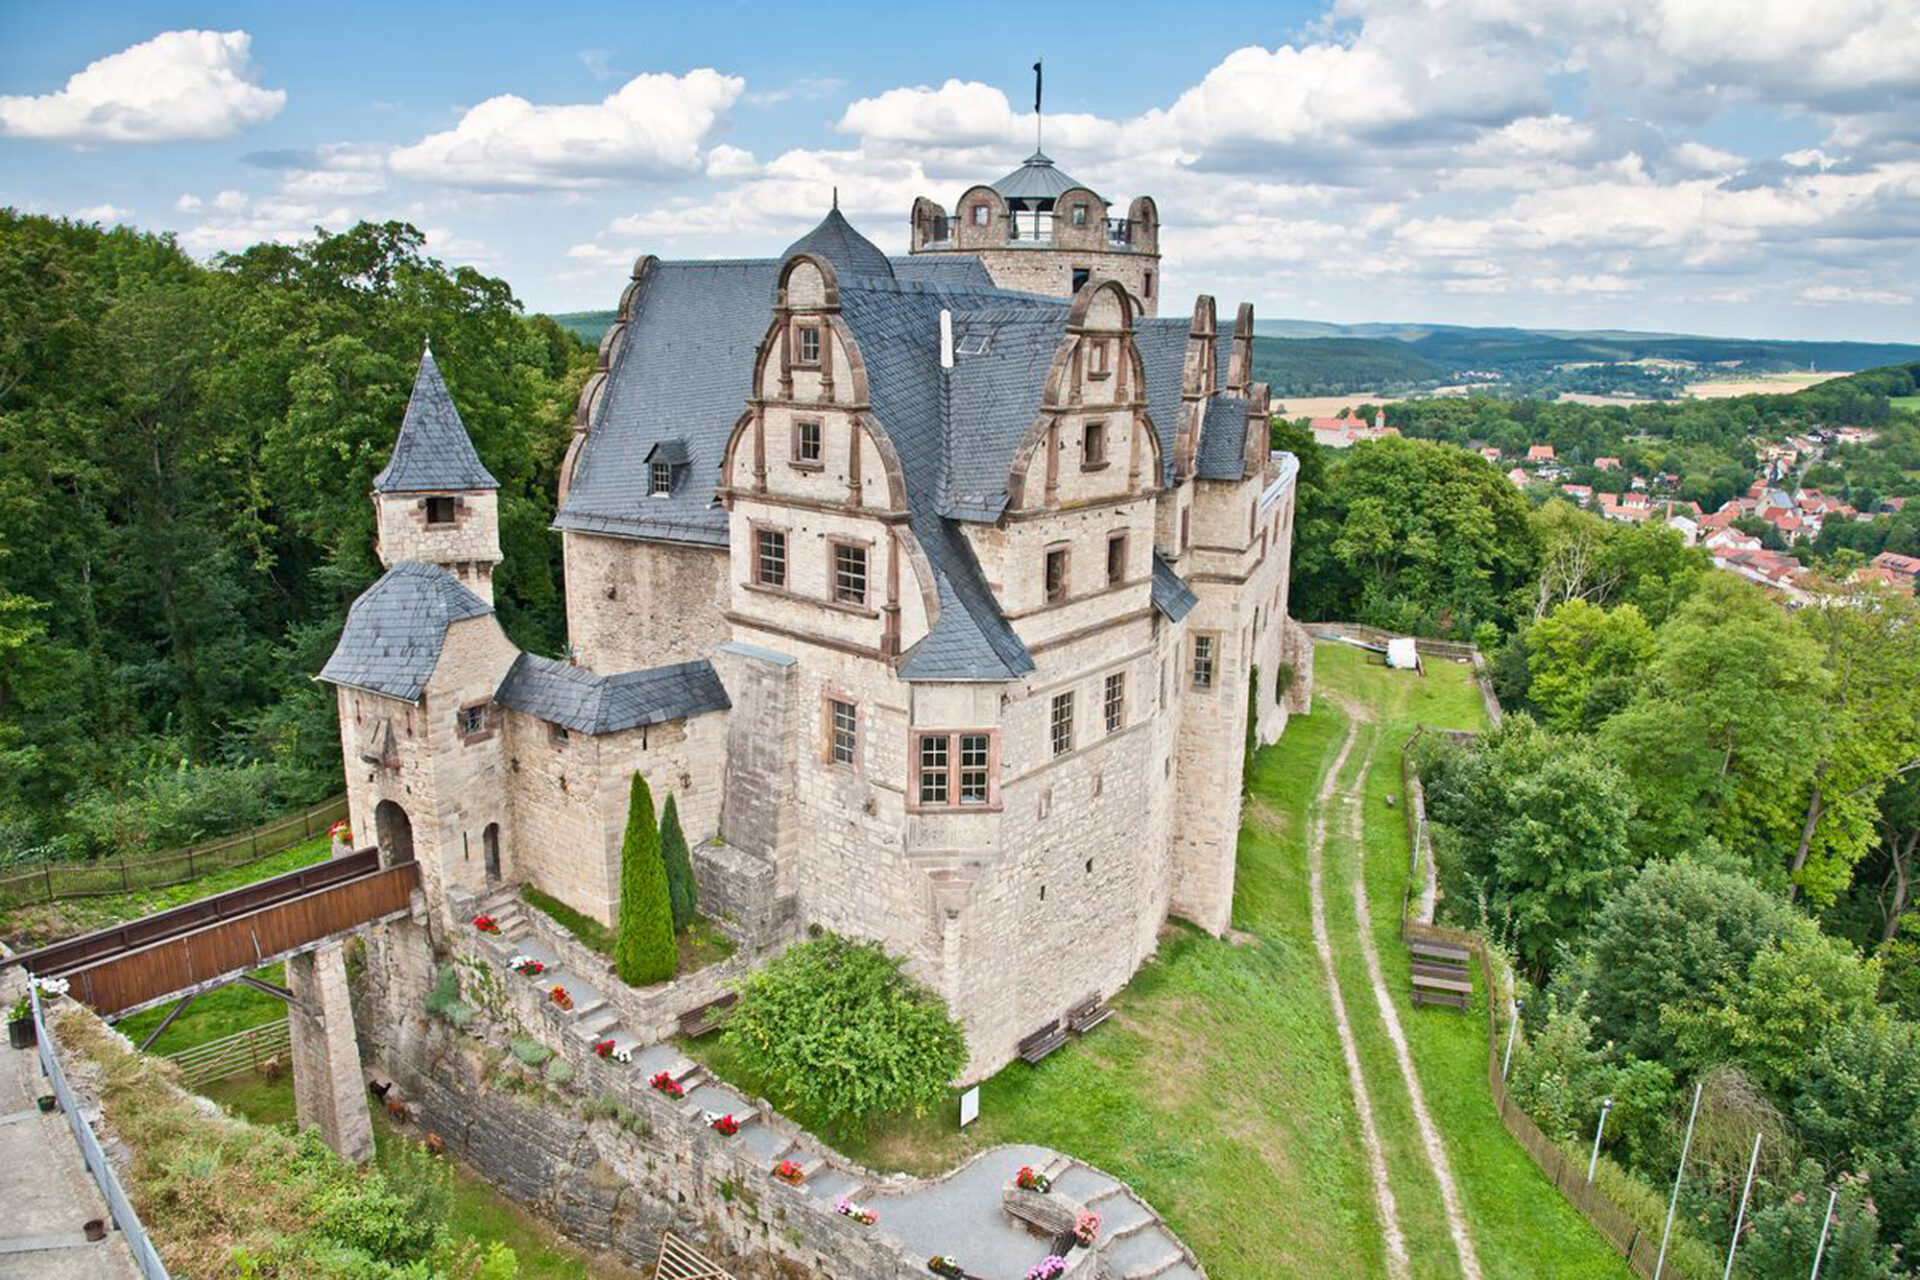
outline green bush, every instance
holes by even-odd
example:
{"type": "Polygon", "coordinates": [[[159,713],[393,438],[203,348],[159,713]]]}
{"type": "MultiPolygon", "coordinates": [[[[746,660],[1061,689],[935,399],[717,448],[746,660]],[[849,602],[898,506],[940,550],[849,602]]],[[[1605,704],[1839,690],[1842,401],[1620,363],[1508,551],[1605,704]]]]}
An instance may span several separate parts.
{"type": "Polygon", "coordinates": [[[476,1011],[462,1000],[458,972],[452,964],[437,967],[435,981],[424,1004],[428,1013],[458,1029],[464,1029],[473,1023],[477,1015],[476,1011]]]}
{"type": "Polygon", "coordinates": [[[540,1068],[554,1056],[551,1050],[538,1041],[530,1037],[521,1036],[511,1039],[510,1049],[514,1057],[529,1068],[540,1068]]]}
{"type": "Polygon", "coordinates": [[[614,961],[619,978],[631,985],[644,986],[673,978],[677,965],[672,908],[651,795],[644,778],[637,770],[632,777],[628,817],[622,848],[621,894],[614,961]]]}
{"type": "Polygon", "coordinates": [[[661,853],[667,876],[673,926],[676,931],[684,930],[692,924],[697,914],[698,891],[685,836],[678,816],[675,798],[671,794],[667,797],[661,817],[660,836],[661,853]]]}
{"type": "Polygon", "coordinates": [[[740,998],[725,1032],[726,1045],[753,1060],[774,1103],[820,1122],[862,1124],[879,1115],[911,1108],[918,1115],[944,1099],[949,1082],[963,1069],[968,1054],[963,1034],[939,996],[902,973],[903,960],[887,955],[877,944],[855,942],[827,933],[792,948],[740,984],[740,998]]]}

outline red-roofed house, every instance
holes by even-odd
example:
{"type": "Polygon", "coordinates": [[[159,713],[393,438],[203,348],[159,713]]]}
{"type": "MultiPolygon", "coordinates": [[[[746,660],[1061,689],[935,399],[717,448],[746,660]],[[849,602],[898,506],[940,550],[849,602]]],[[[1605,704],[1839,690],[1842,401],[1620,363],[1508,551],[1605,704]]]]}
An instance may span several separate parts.
{"type": "Polygon", "coordinates": [[[1509,470],[1506,474],[1508,479],[1515,487],[1524,489],[1533,479],[1529,473],[1518,467],[1509,470]]]}
{"type": "Polygon", "coordinates": [[[1594,491],[1590,486],[1568,483],[1559,486],[1561,491],[1582,505],[1593,500],[1594,491]]]}
{"type": "Polygon", "coordinates": [[[1621,470],[1622,464],[1619,458],[1608,456],[1606,457],[1599,457],[1594,460],[1594,465],[1599,469],[1605,471],[1621,470]]]}
{"type": "Polygon", "coordinates": [[[1530,445],[1527,456],[1527,462],[1551,461],[1555,460],[1555,451],[1553,445],[1530,445]]]}
{"type": "Polygon", "coordinates": [[[1874,557],[1871,563],[1875,567],[1887,570],[1904,579],[1910,588],[1920,582],[1920,557],[1909,556],[1890,552],[1882,552],[1874,557]]]}
{"type": "Polygon", "coordinates": [[[1480,449],[1479,452],[1482,457],[1488,461],[1497,464],[1502,458],[1501,450],[1496,447],[1488,446],[1480,449]]]}

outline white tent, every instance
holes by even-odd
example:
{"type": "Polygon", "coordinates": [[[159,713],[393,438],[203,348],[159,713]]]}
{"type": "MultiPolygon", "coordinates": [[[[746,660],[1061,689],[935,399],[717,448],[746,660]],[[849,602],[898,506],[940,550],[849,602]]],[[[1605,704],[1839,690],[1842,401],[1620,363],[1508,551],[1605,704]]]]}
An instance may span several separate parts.
{"type": "Polygon", "coordinates": [[[1419,660],[1415,640],[1411,638],[1397,638],[1388,640],[1387,649],[1387,665],[1392,668],[1419,670],[1419,660]]]}

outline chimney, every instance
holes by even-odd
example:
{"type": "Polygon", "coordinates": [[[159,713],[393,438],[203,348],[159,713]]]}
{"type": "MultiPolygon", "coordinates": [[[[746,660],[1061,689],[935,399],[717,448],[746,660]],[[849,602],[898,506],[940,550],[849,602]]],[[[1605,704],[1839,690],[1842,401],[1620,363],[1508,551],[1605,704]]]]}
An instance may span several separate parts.
{"type": "Polygon", "coordinates": [[[954,350],[952,324],[952,314],[950,309],[943,308],[940,313],[940,358],[942,368],[950,370],[954,364],[954,350]]]}

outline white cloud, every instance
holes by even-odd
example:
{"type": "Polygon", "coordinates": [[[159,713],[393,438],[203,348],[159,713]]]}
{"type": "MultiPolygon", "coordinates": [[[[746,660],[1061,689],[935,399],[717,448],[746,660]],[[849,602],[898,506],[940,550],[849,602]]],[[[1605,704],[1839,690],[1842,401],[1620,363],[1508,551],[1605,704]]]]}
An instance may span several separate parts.
{"type": "Polygon", "coordinates": [[[1799,294],[1802,300],[1816,304],[1861,304],[1887,306],[1904,306],[1916,301],[1913,294],[1881,288],[1865,288],[1836,284],[1826,284],[1807,287],[1799,294]]]}
{"type": "Polygon", "coordinates": [[[283,90],[260,88],[249,52],[251,36],[245,31],[224,32],[173,30],[94,62],[71,76],[60,91],[37,96],[0,96],[0,134],[86,146],[221,139],[273,118],[283,107],[287,96],[283,90]]]}
{"type": "Polygon", "coordinates": [[[454,127],[393,151],[389,160],[393,172],[406,177],[477,190],[522,190],[578,188],[695,174],[703,166],[703,145],[744,90],[744,80],[701,68],[682,76],[651,74],[637,76],[597,104],[537,105],[515,95],[498,95],[468,110],[454,127]]]}
{"type": "Polygon", "coordinates": [[[344,228],[357,220],[358,214],[353,205],[316,203],[275,194],[256,197],[237,190],[223,190],[209,201],[183,196],[181,206],[192,199],[192,210],[205,214],[199,222],[181,232],[180,243],[193,253],[237,252],[264,241],[289,243],[310,237],[317,226],[344,228]]]}
{"type": "Polygon", "coordinates": [[[715,178],[734,178],[747,176],[757,171],[758,165],[751,151],[725,144],[721,144],[712,148],[707,157],[705,171],[707,176],[715,178]]]}
{"type": "Polygon", "coordinates": [[[131,209],[107,203],[75,210],[72,216],[78,222],[96,222],[109,225],[125,221],[132,213],[131,209]]]}

